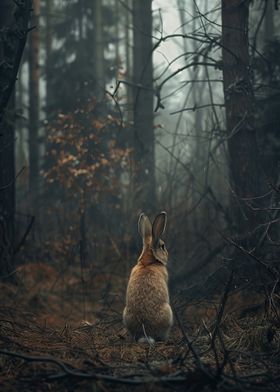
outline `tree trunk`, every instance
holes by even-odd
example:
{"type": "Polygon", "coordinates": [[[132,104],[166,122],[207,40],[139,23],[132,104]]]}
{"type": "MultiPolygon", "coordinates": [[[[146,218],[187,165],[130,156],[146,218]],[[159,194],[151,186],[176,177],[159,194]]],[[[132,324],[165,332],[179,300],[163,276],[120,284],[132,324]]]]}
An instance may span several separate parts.
{"type": "Polygon", "coordinates": [[[119,17],[120,19],[119,1],[117,0],[115,0],[115,15],[116,19],[115,24],[115,76],[117,81],[119,78],[120,58],[120,47],[119,49],[120,44],[119,17]]]}
{"type": "Polygon", "coordinates": [[[135,171],[134,175],[135,203],[138,211],[143,210],[147,213],[155,211],[156,203],[155,178],[155,140],[153,124],[153,78],[152,55],[152,23],[151,0],[141,0],[143,1],[133,0],[133,28],[134,26],[133,69],[134,97],[134,149],[135,171]]]}
{"type": "Polygon", "coordinates": [[[26,0],[20,3],[22,5],[17,5],[16,3],[9,0],[1,0],[0,5],[0,26],[2,38],[0,45],[0,92],[1,90],[0,99],[0,122],[2,121],[3,115],[13,91],[23,51],[25,46],[28,29],[28,26],[30,18],[31,0],[26,0]]]}
{"type": "Polygon", "coordinates": [[[236,0],[222,0],[222,45],[224,92],[226,111],[229,169],[232,197],[232,208],[234,227],[233,232],[237,234],[241,245],[251,251],[257,244],[257,235],[260,231],[254,232],[260,222],[260,216],[250,208],[249,204],[254,203],[254,199],[261,194],[260,181],[260,168],[257,150],[256,133],[254,121],[254,99],[251,80],[251,69],[249,60],[248,39],[248,23],[249,3],[236,0]]]}
{"type": "Polygon", "coordinates": [[[16,104],[17,112],[19,115],[16,122],[16,137],[17,139],[15,155],[16,157],[16,163],[15,170],[17,171],[26,166],[25,145],[24,147],[25,142],[25,138],[24,109],[24,99],[23,74],[22,67],[20,67],[18,78],[16,93],[16,104]]]}
{"type": "Polygon", "coordinates": [[[8,107],[2,122],[1,131],[1,142],[0,165],[1,174],[0,175],[0,258],[1,262],[0,267],[0,277],[6,276],[14,270],[14,257],[13,257],[15,234],[14,216],[15,212],[15,146],[14,142],[15,138],[15,96],[13,91],[8,104],[8,107]]]}
{"type": "Polygon", "coordinates": [[[50,119],[51,109],[52,104],[50,76],[51,74],[51,62],[50,58],[52,50],[52,16],[53,0],[46,0],[46,38],[45,42],[46,50],[46,67],[45,71],[46,75],[46,111],[47,121],[51,120],[50,119]]]}
{"type": "MultiPolygon", "coordinates": [[[[132,52],[131,47],[131,40],[132,42],[130,30],[131,20],[131,11],[130,13],[131,5],[131,0],[127,0],[127,5],[128,9],[125,10],[125,47],[126,69],[126,78],[129,83],[131,83],[131,76],[132,72],[131,59],[132,52]]],[[[133,121],[133,100],[132,89],[130,85],[128,85],[126,89],[127,97],[127,121],[129,125],[130,127],[133,121]]],[[[131,140],[132,138],[130,136],[129,141],[129,147],[131,147],[131,140]]]]}
{"type": "Polygon", "coordinates": [[[102,0],[95,0],[94,5],[94,10],[95,40],[94,46],[95,50],[95,72],[96,90],[98,98],[102,98],[104,94],[105,85],[104,62],[104,37],[102,17],[102,0]]]}
{"type": "Polygon", "coordinates": [[[39,98],[39,56],[40,40],[38,24],[39,26],[40,0],[33,0],[33,4],[34,10],[32,18],[32,25],[37,27],[30,33],[29,40],[29,190],[33,200],[35,203],[38,193],[39,165],[39,98]]]}
{"type": "Polygon", "coordinates": [[[14,270],[14,223],[15,201],[15,174],[14,151],[14,87],[24,47],[26,42],[26,38],[30,16],[31,1],[27,0],[17,4],[8,0],[1,0],[0,5],[0,29],[1,33],[0,48],[0,155],[0,278],[12,278],[11,274],[14,270]],[[9,102],[8,112],[5,112],[9,102]]]}
{"type": "Polygon", "coordinates": [[[274,1],[272,0],[267,0],[267,5],[265,17],[265,39],[266,43],[272,40],[274,36],[274,22],[273,5],[274,1]]]}

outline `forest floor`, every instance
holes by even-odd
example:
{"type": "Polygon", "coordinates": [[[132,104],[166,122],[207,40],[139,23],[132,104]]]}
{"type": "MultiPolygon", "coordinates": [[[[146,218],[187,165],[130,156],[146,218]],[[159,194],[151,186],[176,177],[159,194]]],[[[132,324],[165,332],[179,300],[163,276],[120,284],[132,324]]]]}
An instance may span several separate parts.
{"type": "Polygon", "coordinates": [[[126,391],[132,390],[141,391],[280,391],[280,336],[279,325],[262,310],[237,317],[233,311],[233,304],[241,303],[237,296],[232,302],[226,293],[215,301],[200,301],[184,303],[185,299],[177,297],[173,305],[176,314],[174,326],[168,342],[152,344],[132,342],[123,327],[121,317],[126,280],[119,276],[104,273],[94,277],[95,284],[88,284],[91,277],[89,273],[84,273],[82,280],[78,272],[70,269],[66,274],[58,274],[47,264],[30,264],[18,269],[18,285],[1,284],[0,329],[0,379],[1,391],[126,391]]]}

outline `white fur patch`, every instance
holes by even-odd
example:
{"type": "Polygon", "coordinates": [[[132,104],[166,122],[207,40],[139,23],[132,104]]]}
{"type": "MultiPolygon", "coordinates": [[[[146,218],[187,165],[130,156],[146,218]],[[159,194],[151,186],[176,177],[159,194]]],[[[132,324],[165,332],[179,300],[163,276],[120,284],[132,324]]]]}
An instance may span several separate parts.
{"type": "Polygon", "coordinates": [[[147,336],[149,337],[140,337],[142,338],[138,339],[138,343],[143,343],[154,344],[155,342],[155,340],[151,337],[147,336]]]}

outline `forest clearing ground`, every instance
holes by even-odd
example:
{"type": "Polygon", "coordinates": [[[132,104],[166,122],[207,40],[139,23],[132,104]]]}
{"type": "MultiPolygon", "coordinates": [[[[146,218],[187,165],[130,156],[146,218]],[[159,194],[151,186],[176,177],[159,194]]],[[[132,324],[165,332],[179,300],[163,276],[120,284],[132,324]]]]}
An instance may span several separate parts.
{"type": "Polygon", "coordinates": [[[121,315],[125,285],[124,278],[108,274],[103,274],[99,276],[95,285],[82,284],[73,271],[62,278],[56,276],[49,266],[40,266],[41,282],[34,264],[25,267],[26,278],[21,277],[21,284],[17,287],[5,284],[1,285],[2,298],[0,310],[0,379],[1,391],[107,391],[114,390],[127,391],[132,389],[139,390],[185,390],[189,387],[191,391],[226,390],[278,391],[278,373],[280,361],[280,331],[271,322],[260,315],[250,315],[238,320],[225,311],[223,319],[215,332],[213,307],[206,302],[186,304],[183,312],[179,311],[180,323],[175,322],[169,341],[152,345],[135,343],[130,340],[122,324],[121,315]]]}

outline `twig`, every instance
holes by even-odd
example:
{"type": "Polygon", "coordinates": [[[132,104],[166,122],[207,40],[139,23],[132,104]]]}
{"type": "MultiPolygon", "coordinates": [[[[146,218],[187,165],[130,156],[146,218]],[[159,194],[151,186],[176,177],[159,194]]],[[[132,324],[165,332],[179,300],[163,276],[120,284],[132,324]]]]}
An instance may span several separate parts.
{"type": "Polygon", "coordinates": [[[192,107],[186,108],[181,109],[170,113],[170,115],[172,115],[180,113],[186,111],[194,111],[210,107],[215,107],[224,108],[225,106],[225,104],[211,103],[208,104],[197,106],[196,105],[192,107]]]}
{"type": "Polygon", "coordinates": [[[195,360],[196,364],[202,372],[206,374],[206,375],[209,379],[213,379],[213,376],[207,371],[205,366],[201,360],[198,353],[197,353],[185,331],[182,324],[177,312],[176,313],[176,309],[173,309],[174,313],[176,319],[184,339],[191,353],[192,353],[195,360]]]}
{"type": "Polygon", "coordinates": [[[35,220],[35,216],[31,216],[30,222],[29,223],[22,238],[17,246],[14,251],[14,255],[16,255],[19,251],[24,243],[33,225],[35,220]]]}
{"type": "Polygon", "coordinates": [[[274,277],[279,275],[279,272],[274,268],[273,268],[267,263],[260,259],[255,255],[248,251],[244,248],[231,239],[225,236],[219,231],[218,230],[219,233],[225,241],[237,248],[241,253],[245,254],[256,261],[259,264],[263,267],[274,277]]]}
{"type": "Polygon", "coordinates": [[[229,278],[225,286],[224,292],[220,303],[219,309],[217,313],[216,321],[214,329],[212,336],[212,340],[215,340],[218,330],[219,327],[224,313],[225,307],[228,297],[233,279],[233,272],[232,270],[229,278]]]}
{"type": "Polygon", "coordinates": [[[14,179],[11,180],[8,184],[4,185],[1,188],[0,186],[0,191],[6,190],[8,188],[15,183],[16,179],[20,176],[25,169],[25,167],[22,167],[20,171],[17,174],[14,179]]]}
{"type": "Polygon", "coordinates": [[[119,377],[106,375],[98,373],[86,373],[79,371],[70,369],[66,363],[62,361],[52,357],[48,356],[33,356],[15,352],[3,349],[0,349],[0,354],[13,357],[22,359],[28,362],[35,362],[52,363],[64,371],[55,375],[50,375],[46,376],[46,380],[54,380],[68,376],[79,378],[88,379],[94,379],[106,381],[123,384],[137,385],[144,384],[154,383],[175,382],[183,382],[187,381],[187,377],[183,376],[171,377],[140,377],[138,376],[134,378],[132,374],[130,378],[119,377]]]}

